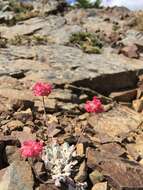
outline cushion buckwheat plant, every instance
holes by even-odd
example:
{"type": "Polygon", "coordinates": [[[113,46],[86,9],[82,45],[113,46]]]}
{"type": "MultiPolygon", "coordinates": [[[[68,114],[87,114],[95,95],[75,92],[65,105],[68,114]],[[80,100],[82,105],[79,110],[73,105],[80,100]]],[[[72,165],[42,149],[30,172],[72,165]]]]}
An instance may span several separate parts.
{"type": "Polygon", "coordinates": [[[37,82],[33,87],[32,89],[35,96],[41,96],[42,98],[43,107],[44,111],[44,121],[46,126],[46,119],[47,121],[46,117],[47,119],[46,112],[45,101],[44,97],[49,96],[49,95],[52,91],[53,88],[51,84],[47,83],[39,82],[37,82]]]}
{"type": "Polygon", "coordinates": [[[47,171],[49,171],[51,174],[52,178],[55,182],[55,185],[59,187],[60,187],[62,182],[68,185],[68,189],[67,190],[73,189],[74,190],[85,190],[87,186],[87,184],[85,183],[75,183],[70,177],[71,173],[72,175],[73,168],[78,162],[73,158],[76,156],[75,147],[74,145],[70,146],[69,145],[68,143],[65,143],[60,146],[59,144],[55,143],[54,143],[45,147],[43,151],[42,158],[45,164],[47,171]]]}
{"type": "Polygon", "coordinates": [[[92,101],[90,101],[88,100],[85,105],[85,110],[90,113],[100,113],[104,111],[104,109],[102,104],[100,100],[100,99],[95,96],[94,96],[92,101]]]}
{"type": "Polygon", "coordinates": [[[32,89],[35,96],[48,96],[52,91],[52,85],[48,83],[37,82],[33,87],[32,89]]]}
{"type": "Polygon", "coordinates": [[[29,158],[34,158],[39,156],[42,152],[43,148],[43,144],[40,142],[39,142],[32,140],[28,140],[23,142],[21,147],[20,150],[22,157],[29,158]]]}

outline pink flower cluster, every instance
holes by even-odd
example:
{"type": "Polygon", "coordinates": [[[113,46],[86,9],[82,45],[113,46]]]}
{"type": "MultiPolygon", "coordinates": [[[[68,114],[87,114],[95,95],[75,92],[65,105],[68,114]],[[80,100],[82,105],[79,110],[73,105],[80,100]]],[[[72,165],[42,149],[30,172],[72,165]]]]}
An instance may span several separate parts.
{"type": "Polygon", "coordinates": [[[34,93],[35,96],[47,96],[51,93],[52,89],[52,85],[48,83],[37,82],[33,87],[32,89],[34,93]]]}
{"type": "Polygon", "coordinates": [[[43,149],[43,144],[40,142],[39,142],[32,140],[27,140],[29,141],[25,141],[23,142],[21,147],[20,150],[22,157],[28,158],[29,157],[38,157],[42,151],[43,149]]]}
{"type": "Polygon", "coordinates": [[[90,113],[100,113],[104,111],[102,104],[100,100],[100,99],[95,96],[94,96],[92,101],[87,101],[85,105],[85,110],[90,113]]]}

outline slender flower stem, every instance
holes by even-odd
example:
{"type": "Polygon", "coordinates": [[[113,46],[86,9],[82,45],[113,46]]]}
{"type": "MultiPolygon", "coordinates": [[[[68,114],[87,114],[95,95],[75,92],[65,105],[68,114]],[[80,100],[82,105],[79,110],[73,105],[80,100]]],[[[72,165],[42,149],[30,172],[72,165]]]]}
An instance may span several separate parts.
{"type": "Polygon", "coordinates": [[[44,120],[46,126],[46,124],[47,117],[46,113],[45,100],[44,96],[42,96],[42,100],[44,113],[44,120]]]}

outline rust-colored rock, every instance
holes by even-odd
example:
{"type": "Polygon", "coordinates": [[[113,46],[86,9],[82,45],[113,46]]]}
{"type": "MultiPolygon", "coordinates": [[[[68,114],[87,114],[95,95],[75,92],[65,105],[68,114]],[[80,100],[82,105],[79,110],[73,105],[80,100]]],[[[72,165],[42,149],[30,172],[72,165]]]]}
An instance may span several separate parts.
{"type": "Polygon", "coordinates": [[[130,58],[137,58],[138,60],[139,56],[138,47],[137,46],[133,44],[134,45],[129,45],[124,47],[120,50],[120,54],[121,53],[130,58]]]}
{"type": "Polygon", "coordinates": [[[137,94],[137,90],[135,89],[126,91],[118,92],[112,92],[110,95],[110,97],[114,100],[122,102],[130,102],[136,98],[137,94]]]}
{"type": "Polygon", "coordinates": [[[131,161],[115,157],[110,154],[107,153],[109,152],[104,153],[97,151],[91,148],[89,148],[87,152],[87,163],[88,167],[92,168],[96,168],[100,169],[101,173],[105,176],[111,186],[117,190],[132,190],[143,189],[143,167],[142,167],[136,162],[131,161]]]}
{"type": "Polygon", "coordinates": [[[81,182],[81,183],[85,181],[86,181],[87,175],[87,166],[85,161],[83,161],[80,166],[79,168],[79,172],[77,174],[74,179],[75,179],[75,181],[81,182]]]}
{"type": "Polygon", "coordinates": [[[116,141],[121,141],[132,131],[136,130],[143,120],[142,116],[134,111],[126,107],[122,106],[116,106],[111,110],[105,113],[98,115],[91,116],[88,120],[89,125],[91,125],[94,129],[96,133],[95,136],[99,138],[101,143],[116,141]]]}

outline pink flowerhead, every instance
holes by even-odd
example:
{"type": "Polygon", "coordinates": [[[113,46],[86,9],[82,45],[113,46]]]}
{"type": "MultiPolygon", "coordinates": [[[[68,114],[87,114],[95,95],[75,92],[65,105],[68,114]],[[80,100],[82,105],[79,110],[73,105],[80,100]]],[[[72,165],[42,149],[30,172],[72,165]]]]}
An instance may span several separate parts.
{"type": "Polygon", "coordinates": [[[37,82],[33,87],[32,89],[34,93],[35,96],[47,96],[51,93],[52,89],[52,85],[48,83],[37,82]]]}
{"type": "Polygon", "coordinates": [[[43,144],[40,142],[39,142],[32,140],[27,140],[29,141],[25,141],[22,143],[22,147],[20,149],[22,157],[27,157],[25,158],[32,157],[38,157],[42,151],[43,149],[43,144]]]}
{"type": "Polygon", "coordinates": [[[104,111],[102,104],[100,100],[100,99],[95,96],[94,96],[92,101],[87,101],[85,105],[85,110],[90,113],[100,113],[104,111]]]}

